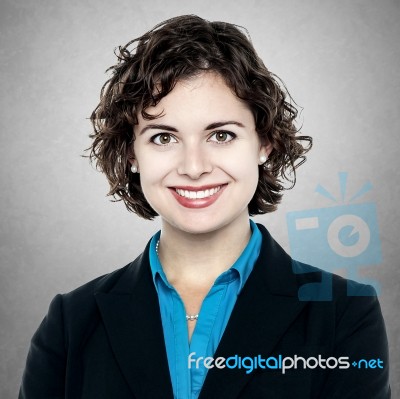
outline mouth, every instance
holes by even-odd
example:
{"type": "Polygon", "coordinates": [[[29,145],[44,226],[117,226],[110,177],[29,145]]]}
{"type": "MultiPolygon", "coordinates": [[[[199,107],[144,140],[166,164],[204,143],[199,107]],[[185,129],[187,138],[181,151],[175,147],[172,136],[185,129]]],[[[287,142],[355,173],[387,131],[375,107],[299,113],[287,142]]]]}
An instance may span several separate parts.
{"type": "Polygon", "coordinates": [[[220,196],[228,184],[226,182],[225,184],[211,185],[198,187],[188,186],[184,186],[170,187],[171,192],[179,204],[187,208],[204,208],[209,206],[215,202],[220,196]]]}
{"type": "Polygon", "coordinates": [[[222,185],[206,189],[199,190],[195,190],[191,189],[191,190],[179,188],[175,188],[176,193],[180,196],[189,199],[201,199],[210,197],[214,195],[220,191],[222,187],[222,185]]]}

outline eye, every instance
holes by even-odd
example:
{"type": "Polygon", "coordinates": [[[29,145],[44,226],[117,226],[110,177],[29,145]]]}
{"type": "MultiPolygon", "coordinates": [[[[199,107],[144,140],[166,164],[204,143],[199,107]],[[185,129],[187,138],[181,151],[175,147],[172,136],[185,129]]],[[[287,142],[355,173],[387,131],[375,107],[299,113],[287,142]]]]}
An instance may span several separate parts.
{"type": "Polygon", "coordinates": [[[177,142],[176,138],[172,135],[168,133],[162,133],[154,136],[151,139],[152,142],[157,145],[168,145],[172,143],[177,143],[177,142]]]}
{"type": "Polygon", "coordinates": [[[226,131],[215,131],[210,137],[209,141],[216,142],[222,144],[227,143],[235,139],[236,137],[236,135],[234,133],[226,131]]]}

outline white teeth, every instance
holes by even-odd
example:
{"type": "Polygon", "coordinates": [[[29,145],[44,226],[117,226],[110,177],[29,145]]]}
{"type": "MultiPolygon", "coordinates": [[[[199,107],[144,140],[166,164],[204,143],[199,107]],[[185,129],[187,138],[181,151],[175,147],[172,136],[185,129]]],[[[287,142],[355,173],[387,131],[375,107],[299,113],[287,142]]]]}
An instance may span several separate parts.
{"type": "Polygon", "coordinates": [[[191,199],[207,198],[217,193],[221,188],[221,186],[219,186],[214,188],[205,190],[197,191],[191,191],[179,189],[175,189],[177,193],[181,196],[191,199]]]}

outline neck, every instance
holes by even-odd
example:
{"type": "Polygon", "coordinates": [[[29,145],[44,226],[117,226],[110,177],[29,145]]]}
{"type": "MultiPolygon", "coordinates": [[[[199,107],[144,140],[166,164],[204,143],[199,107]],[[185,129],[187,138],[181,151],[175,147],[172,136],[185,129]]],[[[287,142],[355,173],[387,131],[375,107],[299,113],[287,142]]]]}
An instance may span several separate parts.
{"type": "Polygon", "coordinates": [[[191,234],[178,229],[163,221],[159,249],[159,257],[168,280],[172,285],[201,286],[211,286],[219,275],[223,272],[229,269],[238,258],[246,246],[251,236],[251,230],[247,212],[228,225],[214,231],[200,234],[191,234]]]}

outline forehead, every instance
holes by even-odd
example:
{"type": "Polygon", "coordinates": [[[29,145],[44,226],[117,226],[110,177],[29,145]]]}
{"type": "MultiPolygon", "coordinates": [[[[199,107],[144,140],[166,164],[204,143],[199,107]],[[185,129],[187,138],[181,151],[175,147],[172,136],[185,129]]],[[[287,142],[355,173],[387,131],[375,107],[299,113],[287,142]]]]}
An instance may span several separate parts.
{"type": "MultiPolygon", "coordinates": [[[[253,115],[248,106],[243,100],[239,99],[230,87],[226,83],[220,75],[211,72],[207,72],[183,80],[179,80],[171,92],[166,96],[162,98],[158,104],[147,108],[146,113],[153,115],[160,115],[159,119],[168,119],[172,118],[185,119],[189,118],[192,120],[201,119],[202,123],[206,120],[241,118],[248,122],[253,120],[253,115]]],[[[138,119],[139,125],[147,123],[140,114],[138,119]]]]}

